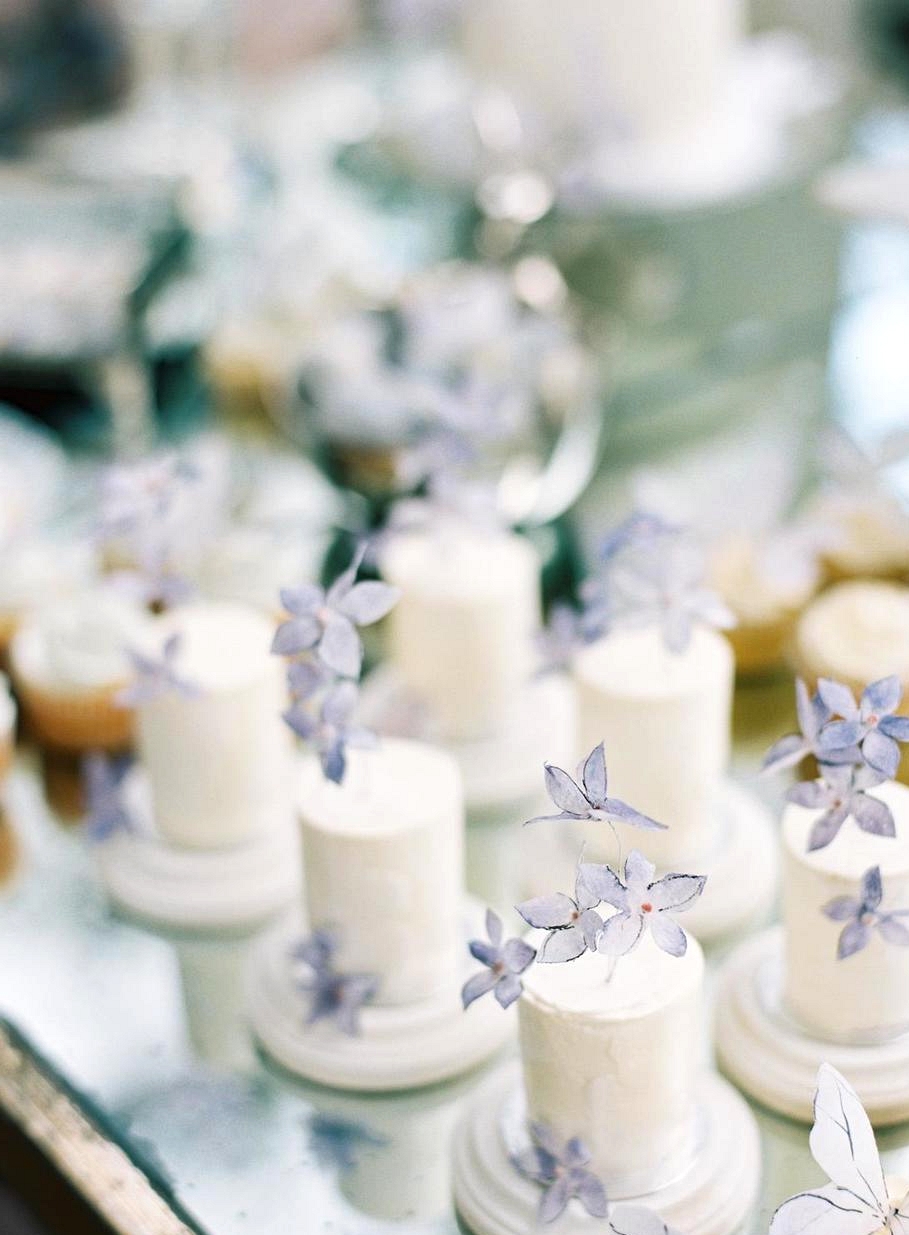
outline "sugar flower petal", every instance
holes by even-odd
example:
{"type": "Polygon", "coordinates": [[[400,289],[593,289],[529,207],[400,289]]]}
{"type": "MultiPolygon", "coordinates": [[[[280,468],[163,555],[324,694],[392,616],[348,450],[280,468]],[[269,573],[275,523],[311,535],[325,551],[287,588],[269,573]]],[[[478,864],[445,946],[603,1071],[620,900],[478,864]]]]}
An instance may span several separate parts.
{"type": "Polygon", "coordinates": [[[872,729],[865,737],[861,745],[861,753],[868,765],[888,779],[895,777],[900,763],[900,751],[896,741],[878,729],[872,729]]]}
{"type": "Polygon", "coordinates": [[[561,963],[571,961],[581,956],[587,949],[587,944],[584,933],[580,926],[572,926],[565,929],[555,930],[549,935],[540,948],[537,958],[539,963],[561,963]]]}
{"type": "Polygon", "coordinates": [[[656,871],[655,867],[640,851],[632,850],[626,859],[624,873],[627,888],[642,889],[647,888],[653,882],[656,871]]]}
{"type": "Polygon", "coordinates": [[[462,1005],[465,1010],[476,1000],[494,988],[498,980],[497,976],[490,970],[484,970],[472,976],[464,985],[461,992],[462,1005]]]}
{"type": "Polygon", "coordinates": [[[814,852],[824,848],[836,838],[848,813],[848,807],[840,807],[825,812],[815,823],[810,833],[808,843],[808,852],[814,852]]]}
{"type": "Polygon", "coordinates": [[[322,630],[319,621],[313,617],[304,616],[293,618],[280,624],[276,630],[271,645],[271,652],[276,655],[287,656],[297,655],[311,649],[318,643],[322,630]]]}
{"type": "Polygon", "coordinates": [[[588,756],[583,766],[582,779],[584,791],[590,803],[597,804],[603,802],[607,795],[607,770],[606,765],[604,743],[600,742],[588,756]]]}
{"type": "Polygon", "coordinates": [[[556,893],[549,896],[533,898],[516,906],[517,912],[532,927],[546,929],[568,926],[577,910],[576,904],[568,895],[556,893]]]}
{"type": "Polygon", "coordinates": [[[857,719],[851,720],[834,720],[827,724],[821,731],[818,737],[817,744],[818,751],[822,755],[828,751],[837,751],[857,744],[863,735],[863,724],[857,719]]]}
{"type": "Polygon", "coordinates": [[[879,836],[891,838],[896,835],[895,821],[890,807],[884,802],[879,799],[864,793],[856,793],[852,799],[852,813],[859,826],[863,831],[879,836]]]}
{"type": "Polygon", "coordinates": [[[601,902],[606,903],[618,909],[626,909],[628,904],[628,896],[626,887],[608,865],[594,864],[582,864],[580,870],[584,883],[601,902]]]}
{"type": "Polygon", "coordinates": [[[822,678],[816,683],[819,696],[832,713],[841,717],[846,720],[858,719],[859,709],[851,690],[847,686],[832,679],[822,678]]]}
{"type": "Polygon", "coordinates": [[[642,915],[628,913],[620,911],[605,920],[603,930],[600,935],[597,946],[598,952],[610,956],[617,957],[625,955],[633,949],[639,941],[644,928],[642,915]]]}
{"type": "Polygon", "coordinates": [[[325,602],[325,594],[323,589],[315,584],[304,584],[296,587],[282,588],[279,593],[280,603],[286,612],[296,617],[310,616],[325,602]]]}
{"type": "Polygon", "coordinates": [[[706,882],[706,876],[670,873],[651,885],[648,890],[648,898],[655,910],[682,910],[690,906],[703,892],[706,882]]]}
{"type": "Polygon", "coordinates": [[[844,927],[839,938],[837,955],[839,959],[846,959],[866,947],[870,941],[871,935],[870,927],[859,920],[853,920],[844,927]]]}
{"type": "Polygon", "coordinates": [[[538,1221],[545,1224],[553,1222],[564,1212],[570,1198],[570,1191],[567,1177],[560,1175],[545,1189],[541,1198],[538,1210],[538,1221]]]}
{"type": "Polygon", "coordinates": [[[887,943],[899,946],[909,946],[909,927],[903,919],[893,914],[883,914],[877,922],[878,931],[887,943]]]}
{"type": "Polygon", "coordinates": [[[517,975],[508,972],[496,982],[493,996],[503,1009],[507,1009],[521,996],[523,989],[521,981],[517,975]]]}
{"type": "Polygon", "coordinates": [[[503,945],[502,952],[503,959],[511,972],[517,974],[524,972],[534,960],[537,954],[535,949],[524,940],[515,938],[509,940],[503,945]]]}
{"type": "Polygon", "coordinates": [[[616,1207],[610,1215],[610,1227],[614,1235],[678,1235],[654,1211],[642,1207],[622,1204],[616,1207]]]}
{"type": "Polygon", "coordinates": [[[898,742],[909,742],[909,717],[890,715],[881,718],[878,725],[879,731],[898,742]]]}
{"type": "Polygon", "coordinates": [[[861,880],[861,895],[863,907],[867,909],[877,909],[880,905],[883,898],[883,887],[880,867],[876,865],[867,870],[861,880]]]}
{"type": "Polygon", "coordinates": [[[348,618],[337,612],[331,612],[326,619],[323,633],[318,645],[319,655],[326,665],[341,676],[355,678],[359,676],[363,652],[361,640],[354,625],[348,618]]]}
{"type": "Polygon", "coordinates": [[[339,611],[358,626],[369,625],[386,616],[399,600],[400,594],[398,589],[381,581],[367,580],[354,585],[338,604],[339,611]]]}
{"type": "Polygon", "coordinates": [[[490,941],[497,946],[501,943],[503,935],[503,924],[501,918],[490,908],[488,908],[485,915],[485,927],[490,941]]]}
{"type": "Polygon", "coordinates": [[[674,920],[664,913],[658,913],[653,916],[650,922],[651,935],[659,948],[665,952],[675,957],[680,957],[684,955],[687,949],[687,937],[684,931],[674,920]]]}
{"type": "Polygon", "coordinates": [[[608,1203],[605,1188],[599,1179],[591,1171],[584,1171],[582,1175],[575,1183],[574,1194],[588,1213],[594,1218],[606,1218],[608,1211],[608,1203]]]}
{"type": "Polygon", "coordinates": [[[545,780],[547,792],[552,801],[563,811],[580,818],[586,817],[590,809],[590,803],[582,791],[566,771],[556,766],[545,764],[545,780]]]}
{"type": "Polygon", "coordinates": [[[903,692],[899,675],[891,675],[869,684],[863,693],[861,701],[861,710],[864,716],[872,712],[880,716],[889,714],[895,711],[901,701],[903,692]]]}
{"type": "Polygon", "coordinates": [[[841,896],[833,899],[825,904],[822,908],[822,913],[834,922],[844,922],[854,918],[861,913],[863,906],[861,901],[853,897],[847,896],[841,896]]]}
{"type": "Polygon", "coordinates": [[[667,825],[657,821],[630,806],[626,803],[616,798],[606,798],[600,807],[601,813],[611,820],[624,823],[645,830],[667,830],[667,825]]]}

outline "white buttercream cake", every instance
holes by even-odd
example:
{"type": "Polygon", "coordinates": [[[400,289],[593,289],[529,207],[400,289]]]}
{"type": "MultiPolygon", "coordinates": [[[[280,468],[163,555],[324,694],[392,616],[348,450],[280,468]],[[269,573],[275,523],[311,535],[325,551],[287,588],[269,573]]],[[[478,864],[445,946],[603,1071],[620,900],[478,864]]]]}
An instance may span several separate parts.
{"type": "Polygon", "coordinates": [[[648,1191],[680,1175],[690,1160],[695,1136],[696,1088],[704,1067],[704,959],[699,945],[690,937],[685,955],[676,959],[657,948],[648,933],[631,953],[619,959],[610,977],[610,959],[592,952],[566,964],[534,964],[523,974],[524,994],[519,1003],[521,1053],[529,1119],[549,1126],[562,1141],[580,1136],[592,1154],[593,1166],[610,1194],[627,1195],[648,1191]]]}
{"type": "Polygon", "coordinates": [[[909,909],[909,788],[889,782],[871,792],[890,805],[896,824],[896,838],[879,837],[862,831],[852,818],[847,819],[836,838],[825,848],[807,853],[808,836],[821,811],[790,804],[783,815],[783,915],[785,939],[785,1004],[791,1013],[808,1031],[828,1041],[868,1041],[909,1028],[909,948],[887,943],[873,929],[867,947],[844,959],[838,959],[838,939],[844,925],[825,916],[822,908],[837,897],[858,897],[862,876],[871,867],[880,866],[884,893],[881,911],[909,909]]]}
{"type": "Polygon", "coordinates": [[[400,599],[390,615],[390,659],[406,687],[426,703],[442,738],[468,741],[499,732],[534,666],[534,636],[540,621],[539,577],[540,563],[536,551],[522,536],[452,526],[434,532],[406,532],[392,539],[382,559],[383,575],[400,590],[400,599]]]}
{"type": "Polygon", "coordinates": [[[181,638],[174,668],[178,677],[196,688],[193,698],[174,690],[164,690],[137,708],[139,754],[149,777],[156,829],[169,843],[190,848],[217,848],[240,843],[269,828],[280,826],[292,813],[292,740],[280,716],[287,703],[283,664],[269,652],[274,626],[264,615],[240,605],[210,603],[190,606],[157,621],[154,642],[143,650],[157,657],[166,638],[176,632],[181,638]]]}
{"type": "Polygon", "coordinates": [[[350,750],[347,772],[341,786],[326,780],[315,758],[305,762],[298,796],[304,851],[305,903],[311,927],[334,926],[339,932],[338,970],[368,973],[380,978],[377,1003],[406,1003],[427,997],[449,985],[456,989],[459,957],[463,956],[463,798],[457,765],[449,755],[420,743],[389,738],[372,750],[350,750]]]}
{"type": "MultiPolygon", "coordinates": [[[[575,659],[574,674],[578,695],[580,745],[585,751],[604,741],[609,775],[609,792],[667,826],[667,831],[634,832],[633,844],[661,868],[687,862],[708,854],[717,833],[717,795],[729,761],[734,664],[730,645],[722,635],[703,627],[694,629],[689,647],[681,654],[668,650],[657,627],[617,631],[582,650],[575,659]]],[[[600,823],[586,828],[590,861],[615,858],[612,833],[600,823]]]]}
{"type": "Polygon", "coordinates": [[[844,681],[860,692],[868,682],[896,673],[904,683],[909,683],[909,586],[880,581],[858,580],[836,584],[817,597],[802,615],[797,628],[794,653],[799,671],[811,683],[821,676],[844,681]]]}

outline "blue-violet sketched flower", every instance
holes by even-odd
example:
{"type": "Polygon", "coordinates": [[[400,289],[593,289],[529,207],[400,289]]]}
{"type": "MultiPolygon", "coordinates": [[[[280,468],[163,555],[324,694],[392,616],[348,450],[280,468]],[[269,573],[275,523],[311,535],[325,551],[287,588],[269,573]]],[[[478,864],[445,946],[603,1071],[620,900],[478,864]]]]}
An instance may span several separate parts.
{"type": "Polygon", "coordinates": [[[363,556],[362,548],[356,554],[351,564],[335,581],[327,591],[315,584],[283,589],[280,594],[281,602],[291,617],[277,628],[271,650],[276,655],[293,656],[313,650],[330,669],[344,677],[357,678],[361,671],[363,648],[357,627],[372,624],[386,615],[398,600],[398,589],[379,581],[369,580],[357,583],[356,578],[363,556]]]}
{"type": "Polygon", "coordinates": [[[842,896],[834,898],[823,907],[823,913],[834,922],[845,923],[838,942],[838,959],[845,959],[864,949],[869,943],[875,929],[886,942],[902,946],[909,946],[909,929],[900,918],[909,915],[909,910],[882,912],[880,908],[884,894],[880,866],[874,866],[865,872],[862,878],[858,897],[842,896]]]}
{"type": "Polygon", "coordinates": [[[891,1197],[870,1121],[856,1093],[841,1074],[828,1063],[822,1063],[818,1072],[814,1109],[814,1123],[809,1140],[812,1157],[831,1182],[795,1196],[782,1203],[773,1215],[768,1235],[902,1235],[909,1233],[909,1196],[891,1197]]]}
{"type": "Polygon", "coordinates": [[[786,735],[773,745],[763,760],[762,770],[769,771],[780,770],[794,766],[810,755],[818,755],[818,738],[823,726],[831,717],[832,713],[819,694],[811,695],[805,683],[801,678],[796,678],[796,704],[800,733],[786,735]]]}
{"type": "Polygon", "coordinates": [[[619,822],[650,830],[665,830],[665,826],[638,811],[619,799],[607,795],[608,782],[604,746],[601,742],[585,760],[580,771],[578,784],[564,769],[545,763],[545,784],[550,798],[561,813],[534,817],[526,823],[554,820],[581,820],[619,822]]]}
{"type": "Polygon", "coordinates": [[[130,812],[123,798],[124,781],[133,765],[133,760],[127,756],[112,758],[97,751],[87,756],[83,766],[83,780],[86,797],[86,835],[91,842],[102,843],[117,833],[131,831],[134,825],[130,812]]]}
{"type": "Polygon", "coordinates": [[[909,741],[909,717],[894,715],[903,695],[900,678],[895,675],[870,683],[865,689],[858,704],[849,687],[829,679],[820,679],[817,692],[831,713],[841,718],[825,724],[819,735],[818,745],[821,760],[858,747],[861,758],[868,766],[888,779],[896,775],[900,759],[899,742],[909,741]]]}
{"type": "Polygon", "coordinates": [[[342,1032],[352,1036],[358,1033],[360,1008],[374,998],[379,986],[378,978],[369,974],[342,974],[334,967],[339,941],[337,931],[321,926],[295,947],[291,958],[305,967],[306,972],[296,980],[299,989],[311,997],[306,1023],[311,1024],[324,1019],[332,1019],[342,1032]]]}
{"type": "Polygon", "coordinates": [[[618,1205],[611,1211],[609,1218],[609,1226],[614,1235],[681,1235],[675,1229],[668,1226],[658,1214],[647,1208],[629,1205],[618,1205]]]}
{"type": "Polygon", "coordinates": [[[585,883],[602,902],[612,905],[618,912],[605,920],[597,945],[598,952],[615,957],[625,955],[635,947],[648,927],[656,945],[671,956],[682,957],[687,949],[687,936],[671,915],[688,909],[702,894],[706,881],[706,876],[674,873],[655,879],[655,867],[637,850],[629,854],[624,866],[624,882],[606,865],[582,864],[581,871],[585,883]]]}
{"type": "Polygon", "coordinates": [[[319,757],[324,775],[335,784],[342,783],[346,770],[348,748],[368,749],[376,745],[376,737],[371,731],[355,723],[354,718],[359,696],[356,684],[348,680],[334,684],[315,710],[308,700],[297,701],[283,714],[283,718],[296,735],[312,745],[319,757]]]}
{"type": "Polygon", "coordinates": [[[860,829],[870,834],[893,838],[896,833],[894,818],[888,804],[866,792],[882,783],[885,778],[866,766],[820,764],[821,779],[797,783],[786,794],[788,800],[801,806],[822,812],[809,834],[808,852],[823,849],[835,839],[846,819],[852,816],[860,829]]]}
{"type": "Polygon", "coordinates": [[[466,982],[461,993],[463,1008],[468,1008],[474,1001],[490,991],[494,992],[497,1001],[503,1009],[508,1007],[520,997],[523,987],[520,976],[534,960],[537,951],[522,939],[512,938],[503,942],[503,923],[493,910],[487,909],[485,921],[488,940],[473,940],[468,944],[471,955],[485,966],[486,970],[475,975],[466,982]]]}
{"type": "Polygon", "coordinates": [[[156,658],[145,653],[129,651],[128,655],[135,674],[135,681],[119,692],[116,699],[120,707],[135,707],[143,705],[165,693],[172,691],[188,699],[197,698],[201,693],[200,688],[194,683],[180,676],[176,669],[176,662],[179,655],[182,639],[180,632],[175,632],[165,639],[160,657],[156,658]]]}
{"type": "Polygon", "coordinates": [[[549,934],[539,950],[537,958],[539,963],[553,963],[574,960],[587,951],[595,951],[599,935],[603,928],[603,919],[595,910],[600,897],[587,886],[582,873],[579,869],[574,898],[562,893],[533,898],[516,906],[517,912],[531,927],[547,930],[549,934]]]}
{"type": "Polygon", "coordinates": [[[538,1220],[542,1223],[552,1223],[563,1213],[572,1198],[576,1198],[590,1215],[597,1218],[605,1218],[608,1211],[608,1202],[603,1184],[590,1168],[591,1155],[582,1141],[574,1136],[563,1145],[549,1128],[538,1122],[530,1125],[532,1143],[530,1147],[515,1155],[513,1161],[515,1167],[523,1175],[543,1188],[538,1210],[538,1220]]]}

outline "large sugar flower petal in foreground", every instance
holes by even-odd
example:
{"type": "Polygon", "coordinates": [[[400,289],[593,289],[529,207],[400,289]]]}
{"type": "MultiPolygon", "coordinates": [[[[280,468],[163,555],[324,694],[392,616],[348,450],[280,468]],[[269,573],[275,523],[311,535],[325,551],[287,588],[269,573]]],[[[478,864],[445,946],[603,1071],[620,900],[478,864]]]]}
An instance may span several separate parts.
{"type": "Polygon", "coordinates": [[[600,933],[603,928],[603,919],[595,910],[601,899],[586,884],[580,870],[577,877],[574,898],[562,893],[534,898],[516,906],[517,911],[530,926],[549,931],[547,937],[540,949],[537,958],[540,963],[566,962],[577,958],[587,951],[595,951],[600,933]]]}

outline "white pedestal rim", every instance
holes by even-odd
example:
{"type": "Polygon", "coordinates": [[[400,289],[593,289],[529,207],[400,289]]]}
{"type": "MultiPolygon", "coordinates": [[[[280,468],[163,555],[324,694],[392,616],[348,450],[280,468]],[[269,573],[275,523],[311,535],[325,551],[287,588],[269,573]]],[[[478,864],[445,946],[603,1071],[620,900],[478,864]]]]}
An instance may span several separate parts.
{"type": "Polygon", "coordinates": [[[287,958],[291,945],[306,932],[301,917],[296,914],[283,920],[261,940],[252,957],[248,979],[248,1010],[253,1031],[263,1050],[285,1070],[314,1082],[343,1090],[380,1093],[425,1087],[463,1074],[489,1059],[516,1033],[515,1009],[503,1010],[489,994],[464,1011],[460,999],[461,984],[479,968],[466,949],[466,941],[478,933],[483,912],[476,902],[467,900],[464,924],[464,967],[454,983],[439,994],[409,1005],[365,1005],[360,1014],[360,1032],[355,1036],[345,1035],[328,1021],[306,1026],[304,1001],[292,982],[287,958]]]}
{"type": "Polygon", "coordinates": [[[756,1101],[774,1111],[806,1123],[812,1122],[817,1070],[822,1062],[830,1063],[845,1075],[857,1092],[874,1126],[883,1127],[909,1120],[909,1032],[870,1046],[824,1041],[803,1030],[780,1010],[778,977],[783,963],[783,929],[778,926],[740,944],[727,960],[720,973],[716,1009],[716,1049],[720,1067],[731,1080],[756,1101]]]}
{"type": "MultiPolygon", "coordinates": [[[[668,1185],[643,1196],[614,1198],[617,1204],[641,1205],[658,1212],[669,1225],[690,1235],[731,1235],[742,1227],[758,1198],[761,1169],[761,1145],[756,1121],[742,1098],[723,1079],[708,1073],[700,1089],[702,1135],[697,1154],[688,1171],[668,1185]]],[[[521,1176],[510,1163],[501,1129],[503,1108],[520,1085],[520,1066],[514,1062],[496,1073],[474,1096],[456,1132],[453,1147],[453,1184],[456,1208],[463,1223],[476,1235],[524,1235],[535,1228],[540,1189],[521,1176]]],[[[589,1235],[607,1229],[603,1221],[591,1217],[575,1201],[548,1229],[556,1235],[589,1235]]]]}

